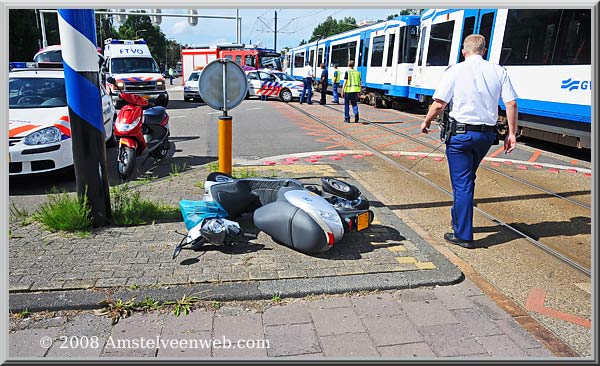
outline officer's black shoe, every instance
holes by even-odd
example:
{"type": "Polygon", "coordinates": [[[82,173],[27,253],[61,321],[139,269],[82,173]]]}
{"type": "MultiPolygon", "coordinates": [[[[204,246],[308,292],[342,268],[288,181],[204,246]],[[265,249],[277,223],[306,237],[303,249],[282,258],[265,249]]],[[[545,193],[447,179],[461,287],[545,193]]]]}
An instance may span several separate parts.
{"type": "Polygon", "coordinates": [[[475,246],[472,240],[468,241],[467,240],[463,240],[455,236],[454,233],[444,233],[444,238],[448,243],[460,246],[464,248],[472,249],[476,247],[475,246]]]}
{"type": "Polygon", "coordinates": [[[359,117],[357,114],[355,117],[355,123],[358,123],[359,121],[359,117]]]}
{"type": "Polygon", "coordinates": [[[344,122],[346,123],[350,123],[350,119],[345,119],[344,122]]]}

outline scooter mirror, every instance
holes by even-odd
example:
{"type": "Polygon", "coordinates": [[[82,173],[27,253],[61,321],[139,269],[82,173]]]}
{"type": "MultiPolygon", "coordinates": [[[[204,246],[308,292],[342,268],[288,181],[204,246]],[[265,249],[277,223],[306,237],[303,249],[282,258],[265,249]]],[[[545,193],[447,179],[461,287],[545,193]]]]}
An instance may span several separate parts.
{"type": "Polygon", "coordinates": [[[114,77],[110,76],[106,78],[106,81],[111,84],[116,85],[116,81],[114,77]]]}

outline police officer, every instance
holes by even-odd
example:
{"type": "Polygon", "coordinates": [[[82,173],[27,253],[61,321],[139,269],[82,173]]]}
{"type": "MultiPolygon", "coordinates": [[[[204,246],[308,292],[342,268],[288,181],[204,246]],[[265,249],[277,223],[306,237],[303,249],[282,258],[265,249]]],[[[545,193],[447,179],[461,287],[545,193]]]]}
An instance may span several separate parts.
{"type": "Polygon", "coordinates": [[[320,105],[325,105],[326,103],[326,97],[328,86],[328,70],[323,62],[322,64],[321,62],[320,67],[322,70],[320,78],[322,80],[320,81],[321,87],[321,92],[320,105]]]}
{"type": "Polygon", "coordinates": [[[451,209],[453,232],[444,234],[444,238],[447,242],[467,248],[474,248],[473,237],[473,201],[476,172],[480,163],[496,139],[495,127],[498,115],[498,102],[501,97],[505,105],[509,131],[504,141],[504,153],[511,153],[516,147],[517,113],[516,94],[505,68],[482,59],[486,52],[484,36],[477,34],[471,34],[464,39],[462,53],[466,60],[447,69],[433,96],[434,100],[421,126],[422,133],[427,133],[433,119],[444,109],[447,104],[451,103],[450,119],[451,135],[446,147],[446,154],[448,162],[453,194],[453,205],[451,209]]]}
{"type": "Polygon", "coordinates": [[[349,123],[350,119],[349,104],[352,104],[354,116],[355,116],[355,123],[359,122],[359,114],[357,102],[359,94],[361,90],[361,76],[360,72],[354,69],[354,60],[350,60],[348,64],[349,70],[345,74],[344,80],[344,84],[342,88],[342,96],[344,99],[344,122],[349,123]]]}
{"type": "Polygon", "coordinates": [[[300,104],[303,104],[306,95],[307,104],[312,104],[312,93],[313,73],[312,66],[307,62],[304,69],[303,88],[302,92],[300,96],[300,104]]]}
{"type": "Polygon", "coordinates": [[[341,74],[339,70],[337,64],[334,65],[333,82],[332,92],[333,94],[333,103],[338,104],[339,104],[339,99],[338,90],[341,77],[341,74]]]}

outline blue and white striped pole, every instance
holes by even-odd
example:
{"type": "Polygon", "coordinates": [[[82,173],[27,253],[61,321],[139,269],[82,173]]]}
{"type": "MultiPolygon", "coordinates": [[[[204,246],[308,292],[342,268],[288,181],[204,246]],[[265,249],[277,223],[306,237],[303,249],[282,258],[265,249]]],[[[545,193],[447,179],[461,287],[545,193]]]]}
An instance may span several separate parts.
{"type": "Polygon", "coordinates": [[[85,194],[92,214],[94,226],[103,226],[111,219],[110,199],[106,165],[105,134],[103,123],[101,99],[99,85],[99,74],[96,35],[95,14],[93,9],[58,9],[58,18],[68,107],[70,117],[73,157],[76,180],[77,192],[81,199],[85,194]]]}

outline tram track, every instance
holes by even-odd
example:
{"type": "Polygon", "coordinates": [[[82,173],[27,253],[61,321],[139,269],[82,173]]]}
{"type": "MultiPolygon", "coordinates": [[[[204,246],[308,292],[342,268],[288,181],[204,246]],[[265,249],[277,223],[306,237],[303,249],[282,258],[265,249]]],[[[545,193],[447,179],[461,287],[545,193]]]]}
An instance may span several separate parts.
{"type": "MultiPolygon", "coordinates": [[[[474,210],[491,221],[507,229],[552,256],[571,267],[583,273],[587,276],[591,276],[590,266],[578,259],[578,254],[574,255],[563,247],[571,247],[549,244],[539,240],[541,235],[537,235],[521,225],[508,223],[511,219],[503,219],[475,205],[474,210]]],[[[369,151],[391,165],[423,181],[436,190],[452,197],[452,192],[439,183],[412,169],[432,153],[424,154],[424,157],[409,165],[404,164],[375,147],[373,139],[369,139],[369,144],[359,137],[349,134],[346,128],[342,129],[303,109],[289,104],[292,108],[332,131],[369,151]]],[[[541,195],[556,199],[584,210],[591,210],[591,206],[587,204],[544,188],[540,186],[490,167],[481,165],[484,169],[505,179],[510,182],[517,182],[524,186],[542,193],[541,195]]],[[[400,136],[408,141],[430,148],[432,152],[441,149],[441,144],[435,145],[410,135],[362,118],[366,124],[393,135],[400,136]]],[[[325,106],[329,109],[339,113],[343,112],[331,106],[325,106]]],[[[418,116],[408,115],[413,118],[423,118],[418,116]]]]}

